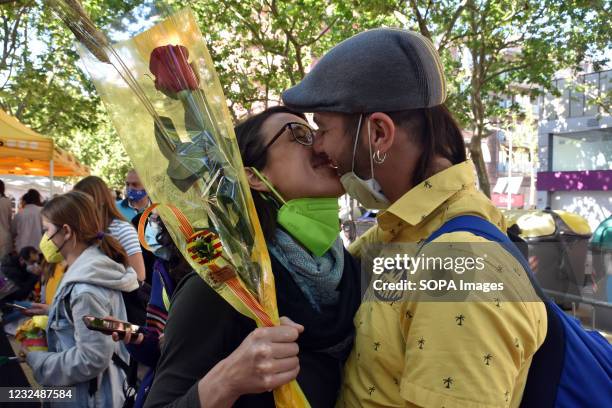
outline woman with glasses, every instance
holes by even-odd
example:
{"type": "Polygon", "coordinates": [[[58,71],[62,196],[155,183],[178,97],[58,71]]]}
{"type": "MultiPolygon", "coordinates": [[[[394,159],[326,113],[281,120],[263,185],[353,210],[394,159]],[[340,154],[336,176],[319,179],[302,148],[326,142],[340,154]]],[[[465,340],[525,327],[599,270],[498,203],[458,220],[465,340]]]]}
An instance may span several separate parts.
{"type": "Polygon", "coordinates": [[[279,313],[304,326],[295,345],[294,338],[274,347],[262,341],[261,329],[255,336],[255,323],[236,311],[194,273],[187,275],[175,289],[164,334],[164,341],[154,380],[144,407],[179,406],[183,407],[218,406],[274,407],[273,394],[269,391],[296,377],[312,407],[334,407],[339,389],[343,364],[352,347],[353,335],[352,319],[359,303],[358,266],[345,250],[339,237],[338,205],[336,200],[343,192],[335,171],[327,159],[313,154],[314,133],[303,116],[283,107],[274,107],[244,121],[235,128],[239,146],[258,214],[268,246],[275,280],[279,313]]]}

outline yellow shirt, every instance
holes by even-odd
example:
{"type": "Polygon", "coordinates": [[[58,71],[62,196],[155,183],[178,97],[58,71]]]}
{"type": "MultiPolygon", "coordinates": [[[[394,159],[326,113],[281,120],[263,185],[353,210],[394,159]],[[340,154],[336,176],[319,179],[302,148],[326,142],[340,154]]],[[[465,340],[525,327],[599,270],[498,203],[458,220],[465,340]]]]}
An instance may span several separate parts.
{"type": "MultiPolygon", "coordinates": [[[[494,279],[505,284],[506,289],[524,301],[500,302],[484,293],[475,294],[465,301],[445,302],[402,301],[396,302],[371,301],[372,284],[366,291],[365,299],[354,318],[356,330],[355,346],[346,364],[344,381],[338,403],[338,407],[519,407],[532,357],[544,340],[547,327],[545,306],[537,298],[526,274],[517,260],[500,246],[466,232],[455,232],[438,237],[434,242],[467,243],[476,247],[481,241],[487,245],[488,258],[479,274],[483,280],[494,279]]],[[[349,250],[358,257],[368,243],[415,243],[423,241],[450,219],[460,215],[477,215],[506,230],[504,217],[485,196],[475,188],[474,170],[470,160],[436,174],[412,189],[378,216],[378,226],[364,234],[349,250]]],[[[428,256],[445,256],[440,246],[428,244],[423,247],[428,256]]]]}
{"type": "Polygon", "coordinates": [[[66,267],[63,263],[59,263],[54,266],[54,270],[53,274],[46,283],[45,288],[45,304],[51,305],[56,292],[58,286],[63,277],[66,267]]]}

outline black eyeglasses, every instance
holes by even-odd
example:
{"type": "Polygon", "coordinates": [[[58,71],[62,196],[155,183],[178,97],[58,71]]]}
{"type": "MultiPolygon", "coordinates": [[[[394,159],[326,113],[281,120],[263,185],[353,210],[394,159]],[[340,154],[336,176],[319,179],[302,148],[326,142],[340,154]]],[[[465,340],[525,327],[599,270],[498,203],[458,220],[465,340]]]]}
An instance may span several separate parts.
{"type": "Polygon", "coordinates": [[[307,125],[303,123],[297,122],[289,122],[284,125],[272,138],[264,147],[257,159],[258,160],[266,153],[268,148],[284,133],[286,129],[289,129],[294,140],[299,143],[305,146],[312,146],[314,142],[314,130],[307,125]]]}

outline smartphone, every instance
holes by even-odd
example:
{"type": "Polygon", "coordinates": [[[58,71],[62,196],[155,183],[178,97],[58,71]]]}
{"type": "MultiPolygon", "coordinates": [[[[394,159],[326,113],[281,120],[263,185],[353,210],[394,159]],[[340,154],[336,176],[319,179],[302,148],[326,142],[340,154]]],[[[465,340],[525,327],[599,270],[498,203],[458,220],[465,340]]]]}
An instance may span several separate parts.
{"type": "Polygon", "coordinates": [[[120,339],[123,339],[129,328],[132,333],[140,333],[140,326],[132,324],[128,322],[117,321],[108,319],[105,319],[93,316],[84,316],[83,321],[88,329],[101,332],[105,334],[110,335],[114,332],[118,333],[120,339]]]}
{"type": "Polygon", "coordinates": [[[6,303],[7,306],[20,310],[27,310],[28,308],[28,307],[17,304],[11,303],[6,303]]]}

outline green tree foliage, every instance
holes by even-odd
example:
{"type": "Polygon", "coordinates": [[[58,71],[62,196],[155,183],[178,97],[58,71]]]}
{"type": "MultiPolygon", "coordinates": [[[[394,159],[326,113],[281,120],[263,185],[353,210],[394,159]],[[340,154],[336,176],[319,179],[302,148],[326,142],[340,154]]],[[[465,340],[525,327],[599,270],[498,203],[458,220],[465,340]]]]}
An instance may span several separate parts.
{"type": "Polygon", "coordinates": [[[491,129],[503,127],[519,107],[513,105],[510,110],[500,105],[501,100],[518,93],[530,93],[534,96],[551,87],[554,74],[561,68],[578,68],[587,58],[600,65],[606,58],[601,53],[602,48],[610,50],[612,32],[609,28],[610,4],[602,1],[465,0],[425,1],[410,0],[399,4],[396,11],[402,15],[407,26],[418,30],[436,44],[445,64],[451,92],[449,103],[451,109],[472,134],[469,150],[477,170],[481,189],[489,196],[490,188],[481,147],[482,140],[492,134],[491,129]]]}
{"type": "MultiPolygon", "coordinates": [[[[286,1],[264,0],[247,1],[237,0],[218,1],[204,0],[190,5],[196,14],[210,49],[234,115],[238,118],[270,104],[279,104],[281,92],[300,81],[308,71],[311,64],[335,44],[362,30],[395,23],[394,17],[388,13],[356,8],[354,3],[335,0],[330,1],[310,0],[286,1]]],[[[180,6],[182,2],[173,2],[180,6]]]]}
{"type": "MultiPolygon", "coordinates": [[[[92,84],[78,64],[79,57],[75,49],[73,36],[51,12],[49,8],[36,1],[4,1],[0,6],[0,83],[0,108],[42,134],[52,137],[59,146],[73,152],[81,162],[106,175],[108,183],[120,185],[127,166],[127,157],[120,145],[117,137],[108,120],[102,104],[92,84]]],[[[85,3],[87,10],[98,24],[105,25],[133,6],[134,2],[119,0],[96,0],[85,3]]]]}
{"type": "MultiPolygon", "coordinates": [[[[499,101],[518,92],[535,94],[551,86],[553,74],[562,68],[576,68],[587,58],[600,65],[606,57],[601,50],[610,50],[610,3],[599,0],[439,0],[354,0],[350,1],[334,0],[201,0],[190,2],[169,0],[164,3],[171,8],[190,6],[194,11],[214,60],[235,120],[279,101],[281,92],[301,80],[315,61],[335,44],[362,30],[382,26],[393,26],[416,30],[431,39],[442,56],[449,84],[448,104],[463,126],[473,134],[469,149],[478,171],[481,188],[488,194],[490,189],[480,142],[508,121],[516,118],[518,107],[502,108],[499,101]]],[[[50,11],[37,2],[0,0],[0,32],[4,41],[0,62],[0,106],[37,130],[54,137],[60,145],[74,151],[80,159],[115,182],[122,179],[127,162],[94,88],[78,65],[72,35],[50,11]]],[[[99,27],[119,21],[126,11],[145,2],[141,0],[84,0],[83,5],[99,27]]]]}

